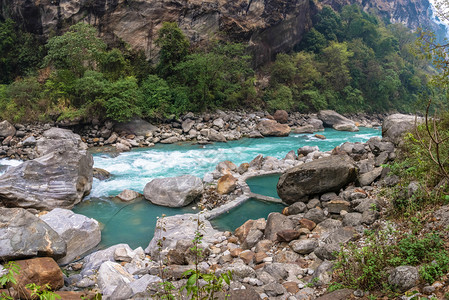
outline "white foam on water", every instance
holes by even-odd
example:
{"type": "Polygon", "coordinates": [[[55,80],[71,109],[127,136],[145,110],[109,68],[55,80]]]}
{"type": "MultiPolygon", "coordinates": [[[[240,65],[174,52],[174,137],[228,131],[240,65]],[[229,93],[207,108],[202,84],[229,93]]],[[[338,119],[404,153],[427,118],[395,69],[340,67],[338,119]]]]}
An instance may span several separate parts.
{"type": "Polygon", "coordinates": [[[116,157],[112,157],[102,154],[94,154],[95,167],[104,169],[112,173],[112,178],[105,181],[94,180],[91,197],[99,197],[111,195],[116,195],[125,189],[131,189],[142,193],[146,183],[156,178],[180,176],[186,174],[194,175],[202,178],[204,174],[213,171],[218,163],[227,159],[238,165],[244,162],[249,162],[259,154],[282,158],[291,150],[295,150],[305,145],[318,146],[323,152],[347,141],[367,141],[370,137],[379,135],[379,131],[371,130],[358,133],[338,132],[331,129],[322,133],[328,138],[322,141],[311,134],[294,134],[286,138],[244,139],[237,141],[200,146],[196,145],[160,145],[154,148],[138,149],[130,152],[122,153],[116,157]]]}

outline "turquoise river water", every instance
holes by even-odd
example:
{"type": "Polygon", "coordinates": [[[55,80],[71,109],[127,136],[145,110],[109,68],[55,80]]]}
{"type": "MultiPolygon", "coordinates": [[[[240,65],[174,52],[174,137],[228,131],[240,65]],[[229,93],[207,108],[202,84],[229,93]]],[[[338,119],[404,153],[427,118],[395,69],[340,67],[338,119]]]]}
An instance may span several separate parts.
{"type": "MultiPolygon", "coordinates": [[[[223,160],[229,160],[237,164],[250,161],[259,154],[282,158],[291,150],[295,150],[306,145],[319,147],[321,151],[327,151],[345,142],[365,142],[371,137],[380,135],[380,129],[361,128],[359,132],[354,133],[337,131],[327,128],[322,134],[326,136],[326,140],[317,139],[311,134],[292,134],[288,137],[275,137],[260,139],[243,139],[226,143],[216,143],[208,145],[193,145],[189,143],[166,145],[159,144],[151,148],[140,148],[115,156],[104,153],[94,153],[94,166],[109,171],[112,175],[111,179],[104,181],[94,180],[92,191],[90,195],[73,209],[75,212],[97,219],[102,225],[102,241],[100,247],[104,247],[119,243],[127,243],[133,248],[140,246],[146,248],[153,235],[157,217],[163,214],[170,215],[185,213],[196,213],[194,205],[178,209],[156,206],[143,199],[130,203],[117,202],[113,197],[125,189],[131,189],[142,193],[145,184],[155,178],[168,177],[190,174],[202,177],[207,173],[213,171],[216,165],[223,160]]],[[[272,211],[282,211],[282,204],[268,203],[251,199],[240,206],[212,221],[215,227],[222,230],[233,230],[249,219],[265,217],[272,211]]],[[[247,180],[253,192],[278,198],[275,188],[278,176],[274,175],[263,178],[247,180]]],[[[9,166],[17,165],[19,161],[0,160],[0,175],[9,166]]]]}

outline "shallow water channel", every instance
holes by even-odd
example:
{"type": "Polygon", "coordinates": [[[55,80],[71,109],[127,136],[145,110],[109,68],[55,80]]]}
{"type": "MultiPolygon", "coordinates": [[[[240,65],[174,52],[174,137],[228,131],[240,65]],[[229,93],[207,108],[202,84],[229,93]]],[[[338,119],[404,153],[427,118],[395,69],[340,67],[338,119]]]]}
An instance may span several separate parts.
{"type": "MultiPolygon", "coordinates": [[[[381,135],[380,129],[361,128],[359,132],[344,132],[327,129],[320,134],[326,135],[326,140],[317,139],[311,134],[292,134],[288,137],[273,137],[261,139],[243,139],[226,143],[216,143],[208,145],[193,145],[189,143],[166,145],[159,144],[151,148],[140,148],[115,156],[105,153],[93,153],[94,159],[94,167],[106,169],[112,174],[112,178],[105,181],[94,180],[92,192],[85,200],[73,209],[76,212],[96,219],[102,223],[102,241],[100,247],[105,247],[119,243],[127,243],[133,248],[140,246],[145,248],[152,238],[157,218],[163,214],[170,215],[189,213],[196,213],[194,205],[182,208],[168,208],[154,205],[143,199],[130,203],[124,203],[111,198],[125,189],[131,189],[142,193],[145,184],[155,178],[168,177],[190,174],[202,177],[207,173],[213,171],[217,164],[224,160],[229,160],[237,164],[250,161],[259,154],[266,156],[273,156],[281,159],[291,150],[295,150],[303,146],[318,146],[321,151],[328,151],[345,142],[365,142],[371,137],[381,135]]],[[[266,218],[271,211],[281,211],[283,206],[278,203],[271,203],[250,199],[240,206],[211,221],[217,229],[226,230],[233,230],[241,225],[248,219],[266,218]]],[[[261,178],[252,178],[247,181],[253,192],[277,198],[276,186],[279,175],[271,175],[261,178]]],[[[1,166],[18,164],[13,161],[0,160],[0,174],[5,171],[1,166]]]]}

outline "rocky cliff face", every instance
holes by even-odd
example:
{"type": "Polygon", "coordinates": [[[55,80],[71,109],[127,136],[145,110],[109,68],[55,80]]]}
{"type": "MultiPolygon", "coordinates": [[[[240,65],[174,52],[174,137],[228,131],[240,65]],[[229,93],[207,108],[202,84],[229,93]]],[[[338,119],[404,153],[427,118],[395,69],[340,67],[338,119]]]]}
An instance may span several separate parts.
{"type": "Polygon", "coordinates": [[[329,5],[338,10],[345,5],[356,3],[362,7],[364,11],[375,13],[392,23],[401,23],[414,30],[421,27],[436,29],[439,26],[433,21],[433,12],[429,0],[324,0],[318,5],[329,5]]]}
{"type": "Polygon", "coordinates": [[[313,11],[309,0],[238,0],[234,1],[214,0],[64,0],[0,0],[0,12],[3,17],[11,17],[23,25],[28,31],[47,36],[54,32],[59,32],[69,25],[82,20],[94,25],[98,28],[101,34],[108,42],[121,41],[128,42],[133,48],[145,51],[147,57],[152,58],[158,54],[154,43],[157,33],[163,22],[176,22],[192,41],[196,43],[208,40],[212,37],[218,36],[236,41],[247,41],[256,54],[256,65],[271,59],[276,53],[289,50],[300,41],[303,35],[311,26],[311,15],[313,11]]]}
{"type": "MultiPolygon", "coordinates": [[[[157,33],[163,22],[177,22],[193,43],[200,43],[215,37],[248,43],[255,54],[255,64],[259,65],[270,60],[279,52],[291,50],[302,38],[312,25],[312,18],[318,9],[312,0],[237,0],[233,1],[217,0],[0,0],[0,16],[13,18],[29,31],[48,37],[49,35],[63,31],[67,26],[81,21],[85,21],[96,26],[103,37],[110,43],[123,41],[131,45],[134,49],[143,50],[149,59],[157,57],[157,49],[154,43],[157,33]]],[[[328,4],[337,9],[348,3],[359,3],[366,10],[375,10],[393,22],[401,22],[412,28],[429,23],[429,0],[326,0],[318,5],[328,4]]]]}

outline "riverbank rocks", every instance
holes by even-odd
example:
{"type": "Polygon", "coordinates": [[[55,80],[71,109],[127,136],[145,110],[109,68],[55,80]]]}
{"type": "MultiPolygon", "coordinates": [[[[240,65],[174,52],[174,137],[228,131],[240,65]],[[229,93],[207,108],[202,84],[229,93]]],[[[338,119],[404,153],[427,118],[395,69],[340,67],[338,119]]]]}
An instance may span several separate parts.
{"type": "Polygon", "coordinates": [[[334,128],[335,130],[344,131],[350,131],[352,132],[359,131],[359,129],[355,124],[354,122],[332,110],[321,110],[318,114],[318,118],[323,122],[325,126],[334,128]]]}
{"type": "Polygon", "coordinates": [[[0,123],[0,137],[6,137],[13,136],[16,134],[16,130],[15,127],[6,120],[5,120],[1,122],[0,123]]]}
{"type": "Polygon", "coordinates": [[[288,125],[279,123],[274,120],[263,120],[257,124],[257,130],[264,136],[272,136],[281,137],[288,136],[290,133],[291,129],[288,125]]]}
{"type": "Polygon", "coordinates": [[[146,121],[145,121],[140,118],[134,118],[134,119],[128,122],[124,122],[115,124],[114,127],[114,131],[120,133],[122,132],[126,134],[132,134],[136,136],[144,136],[144,137],[152,135],[154,131],[155,132],[159,129],[155,126],[146,121]]]}
{"type": "Polygon", "coordinates": [[[45,222],[54,230],[58,233],[61,238],[67,243],[67,252],[65,256],[57,261],[60,264],[67,264],[96,246],[101,242],[101,233],[99,223],[95,220],[79,214],[76,214],[70,210],[57,208],[39,218],[45,222]]]}
{"type": "Polygon", "coordinates": [[[389,141],[394,143],[395,145],[399,145],[402,141],[402,136],[407,132],[411,132],[415,127],[415,122],[419,123],[423,122],[423,118],[414,118],[416,117],[411,115],[397,114],[393,114],[384,119],[382,126],[382,136],[385,141],[389,141]]]}
{"type": "Polygon", "coordinates": [[[37,258],[15,261],[19,268],[19,273],[13,275],[17,282],[16,284],[10,284],[18,294],[21,299],[32,299],[30,290],[25,287],[28,284],[34,283],[39,286],[43,287],[48,284],[51,290],[57,290],[63,287],[64,285],[63,273],[57,264],[52,258],[46,257],[37,258]]]}
{"type": "Polygon", "coordinates": [[[328,157],[318,159],[311,162],[294,167],[288,170],[280,178],[277,187],[278,194],[282,200],[288,204],[291,204],[298,201],[307,202],[309,195],[320,194],[330,192],[336,192],[340,189],[356,179],[356,168],[352,160],[347,155],[335,155],[328,157]]]}
{"type": "Polygon", "coordinates": [[[216,241],[215,235],[220,233],[213,228],[209,221],[204,218],[204,216],[191,214],[185,214],[183,215],[178,215],[166,217],[158,219],[153,239],[150,241],[149,245],[145,250],[145,252],[150,254],[154,259],[160,256],[158,242],[162,242],[160,249],[163,255],[170,250],[175,249],[176,245],[179,240],[187,240],[191,241],[195,238],[195,233],[198,227],[198,220],[202,225],[201,232],[203,235],[202,244],[205,245],[216,241]]]}
{"type": "Polygon", "coordinates": [[[66,243],[49,225],[34,215],[22,208],[0,208],[0,256],[2,259],[9,260],[28,258],[36,256],[48,256],[57,259],[61,258],[66,255],[66,243]]]}
{"type": "Polygon", "coordinates": [[[111,176],[111,174],[106,170],[99,168],[93,168],[93,177],[98,179],[99,180],[106,180],[110,178],[111,176]]]}
{"type": "Polygon", "coordinates": [[[183,207],[198,199],[201,195],[203,190],[203,184],[201,179],[192,175],[183,175],[183,176],[153,179],[151,182],[147,183],[144,189],[144,197],[154,204],[169,207],[183,207]]]}

